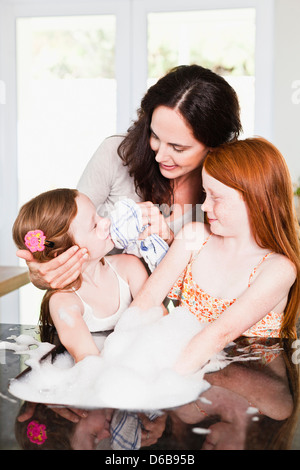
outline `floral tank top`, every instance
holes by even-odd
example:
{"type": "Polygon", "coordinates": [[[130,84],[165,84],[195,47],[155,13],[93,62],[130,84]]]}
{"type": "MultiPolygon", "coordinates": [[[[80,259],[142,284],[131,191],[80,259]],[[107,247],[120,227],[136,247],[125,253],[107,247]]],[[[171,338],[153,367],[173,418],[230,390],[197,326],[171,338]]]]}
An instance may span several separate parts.
{"type": "MultiPolygon", "coordinates": [[[[204,323],[216,321],[224,311],[236,301],[236,299],[224,299],[216,298],[204,292],[195,282],[192,275],[192,266],[200,251],[209,239],[211,235],[209,235],[198,252],[194,255],[189,263],[168,294],[168,298],[180,301],[180,306],[186,307],[197,317],[199,321],[204,323]]],[[[283,313],[279,314],[271,311],[262,319],[242,334],[245,336],[273,337],[280,338],[280,330],[283,319],[283,313]]],[[[267,258],[274,253],[270,252],[264,256],[250,274],[248,288],[257,269],[267,258]]]]}

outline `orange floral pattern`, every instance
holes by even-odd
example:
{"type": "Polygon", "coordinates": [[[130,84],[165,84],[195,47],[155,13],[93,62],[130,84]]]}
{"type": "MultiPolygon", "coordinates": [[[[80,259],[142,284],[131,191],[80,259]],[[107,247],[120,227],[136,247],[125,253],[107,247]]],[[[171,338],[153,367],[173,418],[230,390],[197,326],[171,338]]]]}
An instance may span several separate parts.
{"type": "MultiPolygon", "coordinates": [[[[192,265],[199,252],[194,256],[172,288],[168,296],[171,299],[179,300],[181,306],[187,307],[198,319],[200,322],[209,323],[218,319],[222,313],[236,301],[236,299],[220,299],[212,296],[204,292],[194,281],[192,275],[192,265]]],[[[242,334],[245,336],[273,337],[277,338],[280,337],[280,330],[283,319],[283,313],[279,314],[271,311],[262,319],[242,334]]],[[[252,272],[249,279],[249,288],[251,280],[259,265],[273,253],[267,253],[262,259],[252,272]]],[[[207,238],[201,248],[205,245],[209,238],[207,238]]]]}
{"type": "Polygon", "coordinates": [[[255,360],[255,364],[259,367],[263,368],[265,366],[270,363],[281,354],[283,349],[280,343],[277,338],[253,337],[241,337],[236,343],[232,343],[226,351],[228,357],[232,357],[235,358],[239,356],[245,356],[248,358],[255,360]]]}

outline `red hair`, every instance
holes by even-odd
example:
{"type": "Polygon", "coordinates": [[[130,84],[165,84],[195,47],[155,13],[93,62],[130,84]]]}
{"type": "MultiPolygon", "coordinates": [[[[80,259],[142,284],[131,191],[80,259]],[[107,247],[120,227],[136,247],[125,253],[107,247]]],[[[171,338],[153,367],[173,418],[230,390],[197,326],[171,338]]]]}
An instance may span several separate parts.
{"type": "Polygon", "coordinates": [[[280,335],[287,337],[295,337],[295,325],[300,303],[300,257],[299,226],[294,205],[293,187],[289,171],[286,162],[277,148],[265,139],[259,138],[250,138],[243,140],[224,144],[210,152],[204,162],[203,167],[207,173],[224,184],[241,192],[249,210],[249,221],[254,238],[259,246],[284,255],[292,261],[297,271],[297,277],[290,291],[280,335]]]}

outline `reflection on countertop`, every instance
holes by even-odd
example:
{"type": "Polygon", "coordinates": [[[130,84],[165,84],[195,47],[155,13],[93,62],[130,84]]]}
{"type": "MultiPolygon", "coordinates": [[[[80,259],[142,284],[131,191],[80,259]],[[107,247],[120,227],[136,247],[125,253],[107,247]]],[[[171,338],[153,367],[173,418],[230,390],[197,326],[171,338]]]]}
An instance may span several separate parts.
{"type": "MultiPolygon", "coordinates": [[[[143,449],[160,452],[168,450],[187,451],[214,449],[300,449],[300,441],[297,436],[299,389],[299,379],[298,366],[292,342],[283,342],[273,338],[259,339],[241,337],[226,350],[226,357],[235,359],[222,369],[205,374],[205,379],[210,385],[195,401],[178,406],[161,410],[125,410],[110,408],[79,410],[70,409],[67,405],[58,407],[21,401],[10,394],[8,390],[9,380],[17,376],[27,367],[24,361],[24,355],[6,350],[0,351],[1,390],[0,399],[0,449],[61,449],[134,450],[143,449]],[[81,418],[82,412],[87,415],[81,418]]],[[[29,335],[39,339],[37,328],[17,325],[0,325],[1,340],[5,341],[10,337],[22,334],[29,335]]],[[[62,350],[59,345],[56,354],[60,354],[62,350]]]]}

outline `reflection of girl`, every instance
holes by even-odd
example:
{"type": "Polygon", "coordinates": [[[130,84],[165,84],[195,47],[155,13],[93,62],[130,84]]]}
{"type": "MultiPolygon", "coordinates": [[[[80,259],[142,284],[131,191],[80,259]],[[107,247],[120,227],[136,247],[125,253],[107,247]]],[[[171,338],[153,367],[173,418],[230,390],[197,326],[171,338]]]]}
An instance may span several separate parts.
{"type": "Polygon", "coordinates": [[[98,448],[121,450],[134,450],[141,447],[147,447],[156,443],[164,432],[166,419],[166,415],[162,415],[150,420],[143,412],[139,414],[109,409],[94,409],[86,411],[78,409],[62,407],[49,407],[45,404],[25,402],[20,410],[15,423],[15,435],[21,448],[27,450],[94,450],[98,448]],[[132,419],[128,419],[128,415],[132,415],[132,419]],[[127,426],[126,421],[130,421],[127,426]]]}
{"type": "Polygon", "coordinates": [[[174,448],[188,448],[215,449],[226,450],[224,449],[273,450],[278,449],[285,450],[290,449],[298,419],[299,405],[299,368],[291,362],[292,348],[292,341],[285,340],[258,338],[244,338],[237,339],[236,345],[227,350],[230,355],[243,357],[245,352],[247,360],[234,362],[219,371],[206,374],[205,379],[212,385],[195,402],[182,406],[171,412],[173,434],[170,443],[174,448]],[[266,357],[275,358],[265,366],[266,357]],[[200,435],[191,430],[200,427],[200,435]]]}
{"type": "Polygon", "coordinates": [[[110,227],[110,221],[97,215],[95,208],[89,198],[76,190],[66,189],[57,189],[40,195],[30,201],[22,207],[13,227],[13,235],[16,245],[20,248],[24,248],[26,243],[33,252],[34,257],[43,263],[54,258],[76,243],[80,246],[85,246],[88,251],[89,256],[84,265],[82,275],[63,290],[50,290],[45,294],[41,308],[41,322],[43,326],[54,325],[58,333],[60,340],[77,362],[87,355],[94,354],[98,355],[99,351],[90,332],[109,330],[113,329],[121,314],[128,306],[148,276],[146,270],[141,262],[137,257],[123,254],[111,256],[105,259],[105,255],[114,247],[109,231],[110,227]],[[38,248],[39,234],[42,230],[47,239],[38,248]]]}
{"type": "Polygon", "coordinates": [[[197,370],[213,355],[224,348],[231,341],[240,336],[295,337],[295,323],[300,301],[300,253],[297,222],[293,205],[293,190],[286,163],[277,149],[265,140],[256,138],[226,144],[209,153],[204,163],[202,176],[206,199],[202,207],[207,214],[209,225],[197,223],[185,227],[172,245],[167,255],[146,283],[132,304],[145,308],[158,305],[167,294],[174,283],[170,296],[179,299],[180,304],[187,307],[206,327],[191,340],[177,365],[178,371],[185,373],[197,370]]]}
{"type": "MultiPolygon", "coordinates": [[[[169,73],[148,90],[142,101],[137,120],[131,127],[125,137],[117,136],[106,139],[93,156],[80,180],[78,187],[80,191],[88,195],[96,207],[99,214],[106,216],[112,209],[115,202],[126,197],[141,203],[142,214],[149,227],[144,233],[144,237],[155,232],[170,243],[183,224],[195,217],[192,207],[201,202],[202,187],[198,184],[203,161],[209,149],[236,138],[241,130],[238,99],[235,92],[226,80],[207,69],[196,65],[178,67],[169,73]],[[172,213],[163,217],[159,210],[153,204],[173,206],[172,213]]],[[[66,253],[42,266],[35,261],[29,252],[23,250],[18,254],[27,260],[33,283],[41,288],[59,288],[71,283],[80,273],[81,249],[74,254],[74,246],[66,253]]]]}
{"type": "Polygon", "coordinates": [[[27,419],[23,418],[26,414],[26,408],[28,404],[25,402],[21,408],[19,413],[19,417],[16,421],[15,426],[15,432],[17,440],[21,448],[25,450],[92,450],[96,448],[100,441],[109,437],[110,433],[109,429],[113,410],[108,409],[94,410],[90,410],[86,418],[82,419],[75,423],[59,415],[45,404],[37,404],[34,410],[34,414],[27,419]]]}

